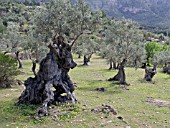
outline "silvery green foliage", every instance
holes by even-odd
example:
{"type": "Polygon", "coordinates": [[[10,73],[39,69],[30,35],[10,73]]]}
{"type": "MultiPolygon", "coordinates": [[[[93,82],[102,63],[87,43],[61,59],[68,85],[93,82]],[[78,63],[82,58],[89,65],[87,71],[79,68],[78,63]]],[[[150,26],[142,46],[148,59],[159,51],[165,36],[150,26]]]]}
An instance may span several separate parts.
{"type": "Polygon", "coordinates": [[[41,8],[37,14],[35,16],[34,20],[36,28],[36,31],[39,33],[47,35],[49,37],[56,34],[61,35],[70,40],[74,39],[77,36],[81,35],[82,33],[86,33],[86,31],[93,31],[96,25],[99,21],[98,22],[99,18],[96,15],[96,13],[92,13],[88,5],[82,0],[78,0],[75,4],[70,4],[72,3],[68,0],[51,0],[49,4],[41,8]]]}
{"type": "Polygon", "coordinates": [[[158,63],[159,64],[165,64],[170,62],[170,51],[163,51],[156,53],[156,55],[154,57],[154,62],[158,63]]]}
{"type": "Polygon", "coordinates": [[[24,49],[25,50],[29,50],[34,56],[32,57],[34,57],[39,61],[43,58],[44,58],[47,52],[48,52],[47,45],[49,42],[50,41],[45,42],[45,40],[46,40],[44,35],[39,33],[38,35],[35,30],[31,28],[30,27],[29,33],[28,31],[27,35],[24,36],[24,39],[21,45],[24,49]]]}
{"type": "Polygon", "coordinates": [[[19,46],[22,42],[22,36],[19,32],[19,25],[16,23],[12,22],[8,22],[8,26],[6,32],[5,30],[5,34],[4,32],[1,39],[1,41],[4,47],[4,50],[8,50],[12,52],[16,52],[14,51],[18,50],[19,46]]]}
{"type": "Polygon", "coordinates": [[[84,35],[80,37],[77,41],[77,42],[73,48],[73,52],[76,53],[81,53],[83,55],[87,55],[92,54],[99,50],[99,39],[96,38],[99,38],[93,35],[84,35]]]}
{"type": "Polygon", "coordinates": [[[139,66],[144,59],[145,51],[144,46],[143,35],[139,29],[138,30],[138,25],[133,22],[132,21],[123,19],[123,20],[118,21],[112,20],[111,23],[106,31],[106,37],[105,41],[109,50],[107,56],[113,58],[113,60],[119,63],[123,61],[123,59],[126,59],[128,64],[135,66],[139,66]]]}

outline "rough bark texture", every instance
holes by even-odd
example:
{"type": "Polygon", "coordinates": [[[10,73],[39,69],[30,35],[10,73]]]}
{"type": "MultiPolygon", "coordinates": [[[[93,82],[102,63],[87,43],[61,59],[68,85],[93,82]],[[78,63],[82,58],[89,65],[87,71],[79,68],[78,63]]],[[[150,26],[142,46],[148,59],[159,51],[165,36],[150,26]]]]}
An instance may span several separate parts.
{"type": "Polygon", "coordinates": [[[157,65],[155,63],[153,69],[147,69],[146,67],[145,71],[145,75],[144,79],[147,81],[152,81],[153,76],[157,73],[156,71],[156,67],[157,65]]]}
{"type": "Polygon", "coordinates": [[[14,54],[16,54],[16,58],[18,62],[19,65],[18,68],[23,68],[22,63],[19,56],[20,51],[18,51],[14,54]]]}
{"type": "MultiPolygon", "coordinates": [[[[24,84],[26,88],[21,95],[18,102],[20,104],[42,104],[42,105],[37,114],[41,116],[48,115],[48,109],[47,109],[50,104],[58,102],[70,102],[75,103],[77,99],[73,96],[72,92],[74,91],[74,87],[73,83],[70,79],[69,75],[68,74],[69,70],[74,68],[77,65],[73,60],[71,52],[71,48],[68,44],[64,43],[64,39],[60,36],[53,40],[53,45],[49,45],[50,51],[42,61],[41,60],[40,67],[38,73],[34,73],[35,74],[35,78],[31,78],[31,77],[26,80],[24,84]],[[66,96],[62,96],[63,92],[68,94],[66,96]],[[54,88],[53,90],[51,89],[54,88]]],[[[33,65],[33,72],[35,71],[34,63],[33,65]]]]}
{"type": "Polygon", "coordinates": [[[126,59],[124,59],[119,65],[118,69],[119,69],[118,73],[113,77],[107,80],[110,81],[119,81],[119,84],[122,84],[127,85],[126,81],[126,77],[124,67],[126,63],[126,59]]]}
{"type": "Polygon", "coordinates": [[[37,74],[35,70],[36,70],[36,62],[34,61],[32,61],[32,65],[33,63],[32,68],[32,72],[33,72],[36,77],[37,75],[37,74]]]}

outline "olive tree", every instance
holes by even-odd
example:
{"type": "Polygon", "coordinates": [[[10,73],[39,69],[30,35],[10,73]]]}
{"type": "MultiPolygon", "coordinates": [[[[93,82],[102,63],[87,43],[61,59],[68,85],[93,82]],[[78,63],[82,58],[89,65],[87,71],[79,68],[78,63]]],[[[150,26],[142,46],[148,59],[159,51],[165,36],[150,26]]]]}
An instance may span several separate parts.
{"type": "Polygon", "coordinates": [[[119,68],[118,74],[108,80],[118,80],[120,84],[122,84],[127,85],[126,80],[125,69],[124,69],[127,64],[131,66],[133,66],[137,67],[140,65],[144,58],[145,52],[144,46],[143,35],[139,29],[138,28],[139,26],[135,23],[129,20],[128,20],[122,19],[124,20],[116,21],[112,20],[110,27],[107,28],[106,33],[106,37],[105,41],[109,48],[111,53],[108,54],[112,55],[112,57],[119,65],[118,70],[119,68]]]}
{"type": "Polygon", "coordinates": [[[19,55],[21,49],[20,46],[22,42],[22,36],[19,32],[19,24],[12,22],[8,22],[8,25],[6,31],[3,33],[1,41],[3,45],[4,54],[8,53],[15,54],[15,59],[17,59],[19,67],[20,68],[22,68],[22,63],[20,58],[19,55]]]}
{"type": "Polygon", "coordinates": [[[162,51],[155,54],[154,58],[154,62],[160,64],[160,65],[164,65],[163,69],[164,73],[166,73],[170,74],[170,50],[166,50],[168,51],[162,51]]]}
{"type": "Polygon", "coordinates": [[[80,57],[80,54],[83,55],[83,65],[87,66],[89,64],[87,63],[91,61],[90,60],[93,54],[97,52],[99,49],[100,42],[97,36],[93,35],[83,35],[85,36],[81,36],[77,41],[77,42],[73,48],[73,52],[76,53],[78,53],[80,57]]]}
{"type": "Polygon", "coordinates": [[[74,89],[74,85],[70,78],[68,74],[69,70],[75,68],[77,64],[73,60],[71,51],[73,46],[79,37],[88,31],[93,31],[99,20],[95,13],[91,12],[88,6],[83,0],[79,0],[74,4],[67,0],[51,0],[49,4],[43,6],[35,16],[34,23],[34,28],[36,35],[41,35],[41,37],[46,37],[47,40],[51,40],[53,44],[49,44],[48,47],[50,51],[46,56],[40,63],[40,67],[39,71],[35,73],[35,78],[28,78],[25,82],[26,89],[24,90],[19,99],[19,104],[42,104],[42,106],[38,112],[38,115],[48,115],[48,106],[53,103],[60,102],[70,102],[75,103],[76,99],[73,94],[74,89]],[[65,93],[68,95],[64,96],[61,94],[65,93]],[[56,90],[52,90],[53,87],[56,90]]]}

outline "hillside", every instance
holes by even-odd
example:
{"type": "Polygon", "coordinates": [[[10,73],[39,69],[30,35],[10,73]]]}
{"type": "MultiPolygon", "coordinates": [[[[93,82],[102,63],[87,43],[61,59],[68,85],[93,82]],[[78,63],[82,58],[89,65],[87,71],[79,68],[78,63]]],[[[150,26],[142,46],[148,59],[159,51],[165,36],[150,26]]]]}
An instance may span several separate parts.
{"type": "Polygon", "coordinates": [[[169,0],[87,0],[90,5],[91,5],[93,9],[101,10],[102,9],[106,11],[107,15],[117,18],[121,18],[123,17],[132,19],[135,21],[142,23],[146,25],[165,27],[170,27],[170,4],[169,0]]]}
{"type": "MultiPolygon", "coordinates": [[[[86,0],[93,10],[105,10],[108,16],[113,17],[118,19],[123,17],[128,18],[145,25],[153,27],[170,28],[170,4],[169,0],[86,0]]],[[[46,2],[49,0],[34,0],[37,2],[46,2]]],[[[19,0],[23,2],[29,0],[19,0]]],[[[70,0],[75,2],[77,0],[70,0]]]]}

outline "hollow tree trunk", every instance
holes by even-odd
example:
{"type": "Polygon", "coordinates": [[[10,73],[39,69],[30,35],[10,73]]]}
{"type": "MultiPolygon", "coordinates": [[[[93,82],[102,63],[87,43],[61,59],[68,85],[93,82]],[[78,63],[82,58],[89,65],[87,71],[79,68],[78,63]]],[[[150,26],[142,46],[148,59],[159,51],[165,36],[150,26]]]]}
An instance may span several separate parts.
{"type": "MultiPolygon", "coordinates": [[[[63,41],[63,37],[59,36],[57,39],[53,40],[53,45],[49,45],[50,52],[47,54],[45,58],[41,61],[40,66],[38,73],[34,72],[35,76],[34,78],[30,77],[24,83],[26,88],[21,95],[18,102],[20,104],[40,104],[42,105],[38,111],[37,115],[41,116],[48,115],[48,106],[53,103],[60,102],[70,102],[74,103],[76,102],[76,98],[72,94],[74,90],[74,85],[70,78],[68,74],[69,70],[74,68],[77,64],[73,61],[73,59],[71,51],[71,47],[63,41]],[[68,94],[66,96],[62,96],[63,92],[64,93],[68,94]],[[55,87],[55,90],[51,89],[55,87]]],[[[33,63],[33,73],[35,70],[35,63],[33,63]]]]}
{"type": "Polygon", "coordinates": [[[18,62],[19,65],[18,68],[23,68],[22,63],[19,57],[19,51],[18,51],[14,54],[16,54],[16,58],[18,62]]]}

